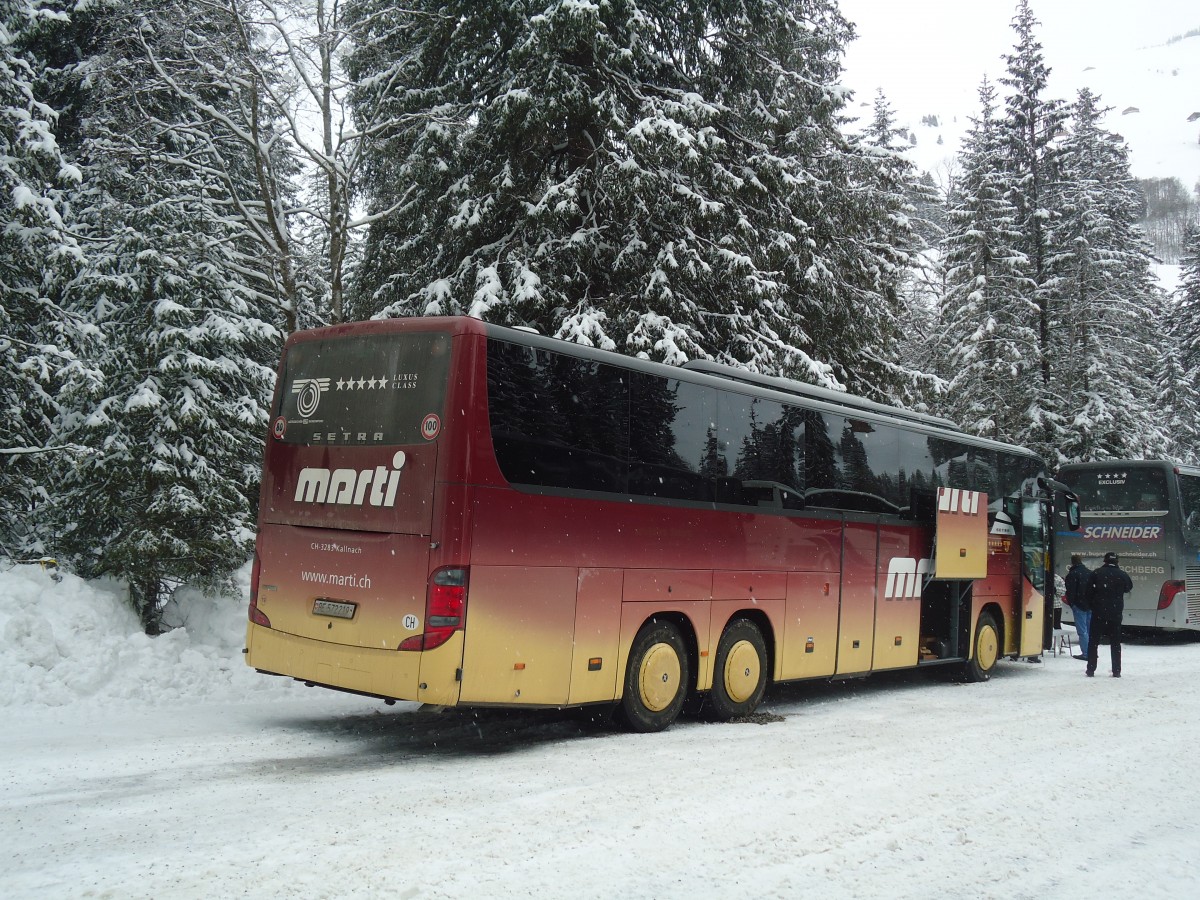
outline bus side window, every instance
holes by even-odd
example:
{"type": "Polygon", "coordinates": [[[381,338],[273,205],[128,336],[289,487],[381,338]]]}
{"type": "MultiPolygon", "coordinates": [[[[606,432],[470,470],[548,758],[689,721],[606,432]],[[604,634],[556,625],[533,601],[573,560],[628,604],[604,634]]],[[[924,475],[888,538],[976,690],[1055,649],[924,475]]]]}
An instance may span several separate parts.
{"type": "Polygon", "coordinates": [[[926,435],[905,431],[899,433],[899,481],[903,495],[902,515],[910,520],[933,522],[938,481],[935,440],[926,435]]]}
{"type": "Polygon", "coordinates": [[[1178,481],[1181,505],[1181,513],[1185,527],[1191,531],[1200,531],[1200,476],[1179,474],[1178,481]]]}
{"type": "Polygon", "coordinates": [[[844,421],[842,417],[823,413],[815,410],[807,410],[806,414],[805,431],[805,501],[807,505],[833,507],[832,493],[840,487],[841,477],[841,455],[838,443],[834,440],[834,433],[840,435],[844,421]]]}
{"type": "Polygon", "coordinates": [[[502,473],[511,483],[602,492],[625,492],[628,415],[627,379],[620,369],[586,360],[492,340],[488,355],[489,405],[494,449],[502,473]]]}
{"type": "Polygon", "coordinates": [[[733,479],[739,483],[736,495],[718,476],[717,501],[776,509],[794,509],[803,504],[803,418],[801,411],[772,400],[751,397],[730,391],[720,391],[718,397],[718,441],[731,465],[733,479]],[[722,495],[733,499],[722,500],[722,495]]]}
{"type": "Polygon", "coordinates": [[[636,495],[705,502],[713,502],[715,478],[727,476],[727,462],[716,440],[716,390],[683,381],[633,373],[631,379],[629,445],[629,493],[636,495]]]}

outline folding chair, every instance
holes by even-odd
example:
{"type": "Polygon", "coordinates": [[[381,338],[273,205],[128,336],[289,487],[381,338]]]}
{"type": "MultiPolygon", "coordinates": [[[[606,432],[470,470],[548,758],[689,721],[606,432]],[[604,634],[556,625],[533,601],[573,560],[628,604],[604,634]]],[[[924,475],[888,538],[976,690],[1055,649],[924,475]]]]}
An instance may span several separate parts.
{"type": "Polygon", "coordinates": [[[1064,653],[1069,656],[1073,656],[1072,641],[1068,632],[1064,629],[1054,629],[1052,639],[1052,649],[1055,656],[1064,653]]]}

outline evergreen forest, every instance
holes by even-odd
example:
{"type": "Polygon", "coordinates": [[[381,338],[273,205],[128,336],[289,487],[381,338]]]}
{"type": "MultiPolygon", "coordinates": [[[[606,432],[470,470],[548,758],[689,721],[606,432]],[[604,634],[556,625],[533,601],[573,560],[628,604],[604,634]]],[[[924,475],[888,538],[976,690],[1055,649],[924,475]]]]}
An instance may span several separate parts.
{"type": "Polygon", "coordinates": [[[187,0],[0,0],[0,551],[10,561],[53,556],[83,576],[121,578],[149,634],[174,586],[228,588],[253,547],[263,439],[281,344],[293,330],[373,317],[465,315],[674,365],[702,357],[955,419],[966,431],[1031,447],[1052,464],[1132,456],[1200,462],[1200,239],[1193,201],[1170,185],[1136,180],[1123,138],[1103,128],[1104,99],[1087,91],[1052,97],[1033,2],[1016,0],[1002,77],[978,84],[978,104],[951,178],[940,184],[905,158],[906,141],[882,91],[862,119],[840,80],[843,53],[856,31],[830,0],[187,0]],[[1154,278],[1155,239],[1171,241],[1183,274],[1170,294],[1154,278]],[[1145,226],[1147,203],[1165,212],[1153,235],[1145,226]]]}

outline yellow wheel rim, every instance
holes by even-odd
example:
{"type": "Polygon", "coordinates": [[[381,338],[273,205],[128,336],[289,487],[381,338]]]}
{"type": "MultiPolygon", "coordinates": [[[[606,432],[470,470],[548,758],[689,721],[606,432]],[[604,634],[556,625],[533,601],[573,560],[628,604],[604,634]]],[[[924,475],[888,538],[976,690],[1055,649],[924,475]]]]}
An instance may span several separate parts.
{"type": "Polygon", "coordinates": [[[674,648],[667,643],[658,643],[651,647],[642,659],[638,674],[639,693],[642,703],[652,712],[659,712],[667,708],[677,696],[680,689],[681,671],[680,660],[674,648]]]}
{"type": "Polygon", "coordinates": [[[976,655],[977,664],[981,670],[988,671],[996,664],[999,654],[998,636],[994,626],[986,625],[981,629],[977,640],[976,655]]]}
{"type": "Polygon", "coordinates": [[[752,696],[760,678],[760,658],[754,647],[749,641],[742,640],[734,644],[727,655],[723,673],[723,681],[726,694],[733,701],[737,703],[744,702],[752,696]]]}

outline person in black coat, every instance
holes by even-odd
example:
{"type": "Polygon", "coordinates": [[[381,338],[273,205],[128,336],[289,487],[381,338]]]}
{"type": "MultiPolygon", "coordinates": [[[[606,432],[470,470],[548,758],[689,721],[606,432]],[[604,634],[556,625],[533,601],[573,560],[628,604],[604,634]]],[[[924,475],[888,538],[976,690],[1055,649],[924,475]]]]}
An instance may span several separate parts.
{"type": "Polygon", "coordinates": [[[1075,655],[1075,659],[1086,660],[1088,653],[1091,615],[1091,605],[1088,599],[1088,587],[1092,571],[1084,564],[1080,553],[1071,556],[1072,565],[1065,578],[1066,604],[1071,607],[1078,636],[1080,653],[1075,655]]]}
{"type": "Polygon", "coordinates": [[[1092,608],[1092,613],[1086,669],[1086,674],[1089,678],[1094,676],[1098,658],[1098,645],[1102,635],[1107,635],[1111,648],[1112,676],[1121,677],[1121,638],[1124,602],[1124,595],[1132,590],[1132,581],[1129,575],[1119,567],[1117,553],[1105,553],[1103,565],[1091,573],[1088,584],[1087,596],[1092,608]]]}

